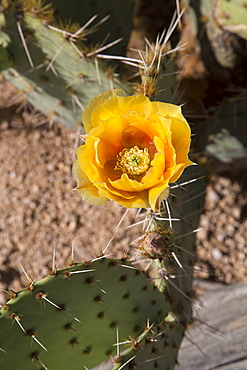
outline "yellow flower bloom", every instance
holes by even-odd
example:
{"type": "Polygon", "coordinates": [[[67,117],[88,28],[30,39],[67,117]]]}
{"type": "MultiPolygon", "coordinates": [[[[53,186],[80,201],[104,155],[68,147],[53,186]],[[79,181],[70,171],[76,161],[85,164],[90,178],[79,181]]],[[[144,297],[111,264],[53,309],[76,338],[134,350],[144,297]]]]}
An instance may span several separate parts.
{"type": "Polygon", "coordinates": [[[87,136],[85,144],[76,149],[77,158],[73,166],[73,174],[77,181],[77,189],[82,198],[91,204],[103,206],[110,199],[128,208],[151,207],[154,211],[159,209],[160,201],[169,195],[169,183],[175,182],[180,176],[185,168],[193,163],[188,158],[188,153],[190,146],[190,128],[182,114],[180,106],[159,102],[152,102],[143,95],[138,95],[127,97],[122,90],[115,90],[106,92],[90,101],[83,114],[83,122],[87,136]]]}

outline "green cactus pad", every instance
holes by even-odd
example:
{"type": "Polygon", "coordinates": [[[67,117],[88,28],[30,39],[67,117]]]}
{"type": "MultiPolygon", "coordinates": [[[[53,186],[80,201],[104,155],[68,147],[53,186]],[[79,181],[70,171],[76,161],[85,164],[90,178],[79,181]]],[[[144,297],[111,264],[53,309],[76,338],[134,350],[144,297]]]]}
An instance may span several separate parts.
{"type": "Polygon", "coordinates": [[[0,60],[3,76],[19,89],[20,93],[35,107],[45,114],[51,123],[55,122],[74,129],[81,125],[81,112],[88,103],[90,99],[107,90],[117,87],[128,91],[127,87],[122,85],[114,76],[111,68],[105,68],[95,55],[87,57],[89,46],[80,44],[80,49],[77,44],[78,40],[67,37],[65,31],[50,29],[46,21],[27,12],[21,13],[21,18],[17,20],[15,10],[11,8],[5,13],[4,30],[4,35],[10,38],[6,50],[13,61],[11,69],[5,69],[9,64],[0,60]],[[20,37],[21,32],[25,40],[26,51],[20,37]]]}
{"type": "Polygon", "coordinates": [[[103,18],[109,15],[109,19],[96,28],[96,31],[88,35],[89,41],[94,44],[98,44],[104,41],[105,37],[108,35],[107,43],[114,41],[119,37],[123,38],[122,42],[115,45],[105,53],[113,55],[125,55],[128,42],[130,35],[132,22],[134,15],[134,9],[137,5],[137,2],[132,0],[126,0],[121,2],[121,5],[114,0],[95,0],[94,1],[90,0],[69,0],[71,1],[52,0],[52,5],[54,8],[57,16],[62,19],[70,19],[83,25],[95,15],[98,15],[92,26],[103,18]]]}
{"type": "Polygon", "coordinates": [[[244,146],[236,137],[232,136],[228,130],[223,129],[213,137],[211,141],[206,147],[207,152],[216,158],[224,163],[232,163],[236,159],[242,159],[247,158],[247,150],[244,146]]]}
{"type": "Polygon", "coordinates": [[[218,3],[217,8],[215,12],[219,22],[220,26],[226,30],[235,34],[244,39],[247,39],[247,5],[245,0],[233,0],[235,1],[219,0],[218,3]]]}
{"type": "Polygon", "coordinates": [[[169,313],[170,305],[165,298],[146,278],[145,274],[123,261],[104,259],[89,264],[78,264],[71,268],[61,271],[34,284],[31,291],[24,290],[18,293],[15,298],[10,299],[0,312],[0,365],[1,369],[29,370],[40,368],[58,370],[67,368],[76,369],[90,368],[116,355],[117,331],[119,335],[119,343],[140,335],[147,322],[158,323],[169,313]]]}
{"type": "MultiPolygon", "coordinates": [[[[150,333],[145,336],[142,341],[136,343],[136,348],[127,354],[122,356],[121,363],[122,366],[128,363],[130,368],[149,370],[157,369],[168,370],[173,369],[176,363],[178,349],[182,340],[185,328],[180,325],[176,321],[168,323],[164,322],[161,324],[152,328],[150,333]]],[[[104,370],[103,366],[102,370],[104,370]]]]}
{"type": "Polygon", "coordinates": [[[206,67],[217,81],[227,81],[231,79],[236,82],[236,69],[244,68],[245,64],[243,56],[242,48],[244,49],[247,36],[247,13],[246,2],[243,0],[203,0],[199,1],[195,0],[186,1],[186,3],[191,5],[188,15],[192,27],[195,28],[195,16],[197,19],[196,23],[198,41],[200,42],[201,50],[201,56],[206,67]]]}
{"type": "Polygon", "coordinates": [[[12,64],[12,62],[11,62],[9,54],[6,49],[1,46],[0,47],[0,70],[2,69],[6,69],[10,67],[12,64]]]}

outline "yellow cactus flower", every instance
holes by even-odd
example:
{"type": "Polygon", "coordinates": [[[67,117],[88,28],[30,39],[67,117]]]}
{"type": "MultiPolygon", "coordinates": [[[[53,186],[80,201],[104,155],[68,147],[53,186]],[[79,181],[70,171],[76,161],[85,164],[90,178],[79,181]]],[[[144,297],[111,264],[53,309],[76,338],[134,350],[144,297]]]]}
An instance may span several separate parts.
{"type": "Polygon", "coordinates": [[[77,148],[77,158],[73,166],[73,174],[77,181],[77,189],[82,198],[91,204],[103,206],[110,199],[127,208],[151,208],[155,211],[159,209],[160,202],[169,195],[169,183],[175,182],[179,178],[186,167],[193,164],[188,157],[191,139],[190,140],[191,130],[186,120],[182,115],[180,106],[159,102],[151,101],[143,95],[126,96],[120,89],[106,92],[91,100],[83,114],[83,122],[87,136],[85,144],[77,148]]]}

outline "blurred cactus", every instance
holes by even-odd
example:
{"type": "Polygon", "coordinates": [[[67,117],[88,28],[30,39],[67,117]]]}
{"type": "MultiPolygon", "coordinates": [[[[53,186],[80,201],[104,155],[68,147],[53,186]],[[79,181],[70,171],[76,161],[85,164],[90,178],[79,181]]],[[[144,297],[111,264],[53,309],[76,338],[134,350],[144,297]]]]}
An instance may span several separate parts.
{"type": "Polygon", "coordinates": [[[197,19],[195,26],[197,29],[197,33],[201,46],[201,52],[204,64],[216,80],[226,81],[232,78],[236,79],[246,65],[246,60],[244,61],[243,55],[245,55],[247,34],[247,10],[245,0],[229,1],[219,1],[203,0],[199,1],[189,0],[185,0],[186,5],[190,6],[191,22],[193,25],[195,21],[194,13],[197,19]],[[240,73],[236,74],[236,67],[240,73]]]}
{"type": "MultiPolygon", "coordinates": [[[[115,87],[120,87],[128,92],[128,87],[120,83],[112,67],[104,67],[96,56],[106,48],[101,44],[93,45],[86,41],[88,30],[86,25],[82,26],[76,23],[65,23],[57,27],[54,24],[53,9],[49,6],[42,6],[41,2],[37,0],[28,1],[15,1],[13,6],[7,2],[2,7],[0,16],[0,25],[1,29],[0,38],[1,55],[0,62],[3,76],[19,89],[19,94],[25,98],[35,107],[48,116],[49,121],[59,123],[73,129],[81,125],[81,112],[90,99],[99,93],[115,87]],[[10,56],[12,68],[5,69],[10,66],[10,56]]],[[[126,33],[130,34],[133,14],[132,7],[128,7],[128,21],[123,18],[122,23],[126,33]]],[[[97,18],[92,12],[88,25],[97,18]]],[[[117,16],[116,21],[120,28],[121,25],[117,16]]],[[[118,27],[112,21],[111,27],[118,27]]],[[[113,45],[122,39],[112,41],[113,45]]]]}
{"type": "Polygon", "coordinates": [[[213,136],[210,143],[206,146],[206,150],[212,155],[216,158],[224,163],[231,163],[235,160],[240,159],[247,158],[247,150],[244,146],[236,137],[232,136],[228,130],[222,128],[221,132],[220,132],[213,136]]]}
{"type": "Polygon", "coordinates": [[[210,165],[214,172],[227,172],[227,171],[236,173],[247,168],[247,136],[245,119],[246,113],[246,106],[247,96],[245,92],[243,92],[235,97],[224,101],[214,114],[207,122],[205,135],[205,139],[209,136],[209,140],[204,140],[206,152],[210,154],[210,165]]]}
{"type": "Polygon", "coordinates": [[[63,21],[70,20],[82,25],[87,23],[92,16],[97,15],[97,20],[101,20],[110,17],[107,21],[102,23],[96,27],[93,27],[94,31],[87,34],[87,44],[98,45],[107,42],[107,43],[114,42],[116,38],[121,37],[122,41],[114,45],[108,50],[105,52],[114,55],[125,55],[132,27],[132,22],[138,6],[138,0],[132,0],[122,1],[121,4],[117,1],[111,0],[98,1],[84,0],[83,3],[79,0],[72,0],[68,2],[56,0],[51,0],[52,6],[55,10],[55,16],[63,21]]]}
{"type": "Polygon", "coordinates": [[[216,18],[217,16],[218,24],[226,31],[228,31],[246,40],[247,38],[247,10],[246,1],[242,0],[232,1],[223,0],[217,2],[214,11],[216,18]]]}

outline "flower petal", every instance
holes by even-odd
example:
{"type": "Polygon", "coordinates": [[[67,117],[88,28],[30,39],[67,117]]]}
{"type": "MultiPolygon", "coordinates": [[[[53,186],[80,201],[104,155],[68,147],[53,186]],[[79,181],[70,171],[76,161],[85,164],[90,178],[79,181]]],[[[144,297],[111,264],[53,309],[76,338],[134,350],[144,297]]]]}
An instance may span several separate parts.
{"type": "Polygon", "coordinates": [[[108,200],[108,198],[106,197],[101,196],[98,190],[88,179],[84,172],[81,168],[79,164],[78,160],[76,160],[73,165],[72,170],[73,175],[77,181],[77,185],[76,189],[84,200],[91,204],[100,206],[104,206],[108,200]]]}
{"type": "Polygon", "coordinates": [[[125,207],[130,208],[142,208],[149,207],[148,200],[148,193],[149,192],[145,191],[141,193],[137,192],[138,193],[131,193],[131,196],[125,197],[124,194],[118,193],[121,195],[117,196],[115,192],[111,191],[109,192],[107,187],[104,187],[99,190],[100,195],[109,197],[108,198],[108,199],[113,200],[119,204],[125,207]]]}
{"type": "Polygon", "coordinates": [[[157,109],[157,113],[163,116],[163,117],[170,118],[171,120],[172,144],[173,142],[174,147],[182,147],[186,145],[189,145],[190,141],[190,128],[187,122],[183,116],[182,114],[181,107],[176,105],[166,103],[156,102],[152,102],[153,106],[157,109]]]}
{"type": "Polygon", "coordinates": [[[113,91],[113,96],[108,99],[104,103],[93,110],[91,114],[90,119],[92,126],[95,127],[99,125],[99,123],[113,117],[114,118],[121,116],[121,117],[125,117],[131,114],[135,113],[135,115],[140,115],[144,118],[149,116],[153,109],[153,108],[149,99],[142,95],[127,97],[117,96],[113,91]]]}
{"type": "MultiPolygon", "coordinates": [[[[169,177],[165,180],[164,178],[164,181],[159,183],[157,186],[155,186],[149,190],[149,204],[153,211],[157,211],[159,207],[158,205],[162,199],[166,199],[164,197],[164,195],[166,195],[168,190],[166,190],[168,187],[168,183],[170,183],[170,177],[169,177]]],[[[176,165],[170,172],[170,176],[171,176],[178,171],[179,171],[181,165],[176,165]]]]}
{"type": "Polygon", "coordinates": [[[108,100],[113,97],[114,94],[120,96],[125,96],[125,94],[122,90],[118,89],[114,89],[116,90],[110,90],[105,92],[90,100],[89,104],[86,107],[82,115],[82,119],[86,134],[87,133],[96,125],[92,125],[91,119],[91,115],[94,110],[99,106],[103,104],[108,100]]]}
{"type": "Polygon", "coordinates": [[[139,181],[130,179],[127,174],[122,174],[121,178],[115,181],[113,181],[109,180],[110,184],[115,188],[119,190],[130,192],[140,192],[149,188],[153,186],[159,182],[159,180],[151,177],[150,181],[140,182],[139,181]]]}
{"type": "Polygon", "coordinates": [[[184,120],[184,119],[181,108],[180,106],[168,103],[158,102],[152,102],[152,104],[155,109],[155,113],[160,115],[163,117],[172,117],[184,120]]]}
{"type": "Polygon", "coordinates": [[[190,128],[188,124],[185,120],[175,119],[176,118],[172,119],[171,129],[172,133],[172,143],[175,148],[178,148],[185,147],[189,148],[191,140],[190,137],[191,133],[190,128]]]}

